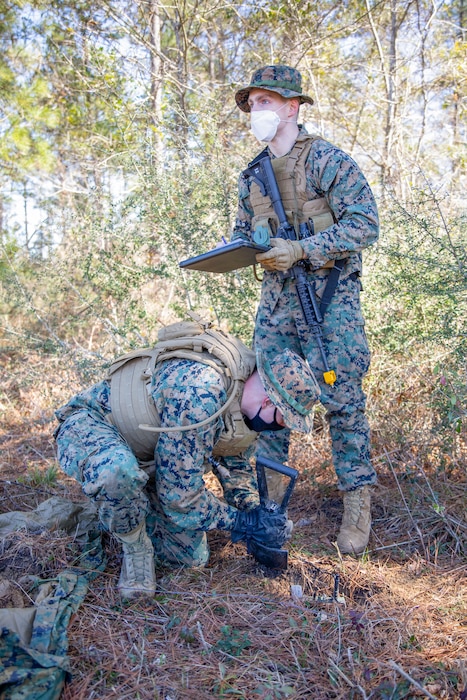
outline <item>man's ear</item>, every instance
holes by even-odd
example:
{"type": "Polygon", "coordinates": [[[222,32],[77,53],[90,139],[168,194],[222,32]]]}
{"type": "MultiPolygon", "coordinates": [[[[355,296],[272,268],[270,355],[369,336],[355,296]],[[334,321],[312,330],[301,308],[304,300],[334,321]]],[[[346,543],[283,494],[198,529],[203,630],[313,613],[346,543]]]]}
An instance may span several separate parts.
{"type": "Polygon", "coordinates": [[[300,106],[300,102],[298,98],[291,98],[290,100],[289,98],[288,112],[288,116],[293,116],[298,113],[299,108],[300,106]]]}
{"type": "Polygon", "coordinates": [[[273,405],[271,399],[267,396],[265,396],[262,401],[261,406],[262,409],[266,408],[272,405],[273,405]]]}

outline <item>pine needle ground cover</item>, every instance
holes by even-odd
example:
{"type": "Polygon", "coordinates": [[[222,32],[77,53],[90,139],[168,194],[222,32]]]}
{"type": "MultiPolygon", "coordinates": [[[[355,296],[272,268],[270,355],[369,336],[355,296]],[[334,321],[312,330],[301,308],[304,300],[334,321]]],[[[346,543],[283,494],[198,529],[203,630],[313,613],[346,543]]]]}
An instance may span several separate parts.
{"type": "MultiPolygon", "coordinates": [[[[62,695],[64,700],[99,698],[177,700],[211,698],[275,699],[290,698],[342,699],[467,698],[467,545],[465,448],[459,443],[451,455],[440,455],[435,446],[403,444],[383,430],[374,430],[373,454],[380,480],[373,499],[373,527],[369,551],[359,559],[340,556],[334,545],[341,517],[341,502],[329,460],[329,442],[325,427],[318,419],[312,436],[295,436],[290,464],[301,472],[288,510],[295,524],[287,571],[277,575],[255,563],[241,545],[232,545],[226,533],[210,533],[211,560],[205,570],[158,570],[158,589],[152,601],[123,603],[114,591],[120,568],[120,547],[108,536],[102,538],[108,566],[95,579],[67,629],[72,676],[62,695]]],[[[71,380],[57,358],[46,368],[43,358],[29,357],[28,375],[36,373],[41,382],[25,382],[24,357],[3,365],[0,494],[0,512],[28,511],[55,494],[78,502],[83,499],[78,486],[57,469],[52,433],[54,428],[52,410],[70,395],[71,380]]],[[[28,578],[33,574],[48,580],[75,561],[77,554],[74,538],[59,531],[35,533],[23,531],[11,533],[0,545],[0,607],[31,606],[28,578]]],[[[208,486],[216,491],[218,482],[208,476],[208,486]]],[[[397,422],[397,409],[391,406],[391,420],[397,422]]]]}

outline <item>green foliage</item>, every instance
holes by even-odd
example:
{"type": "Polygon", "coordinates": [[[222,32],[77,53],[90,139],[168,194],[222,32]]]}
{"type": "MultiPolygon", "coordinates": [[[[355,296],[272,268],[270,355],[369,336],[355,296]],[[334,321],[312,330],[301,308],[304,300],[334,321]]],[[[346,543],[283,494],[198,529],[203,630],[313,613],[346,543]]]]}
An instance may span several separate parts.
{"type": "Polygon", "coordinates": [[[435,376],[438,380],[433,397],[434,406],[440,408],[449,426],[451,426],[456,434],[460,434],[465,427],[467,416],[467,387],[465,361],[465,355],[461,357],[459,347],[451,358],[449,358],[449,364],[442,363],[438,363],[434,366],[433,371],[435,376]]]}
{"type": "Polygon", "coordinates": [[[175,317],[184,318],[188,310],[197,311],[237,333],[250,343],[255,308],[260,286],[250,270],[224,275],[180,271],[178,261],[215,246],[223,234],[228,236],[230,200],[234,195],[234,188],[227,188],[222,166],[206,168],[204,164],[176,162],[163,171],[145,168],[139,184],[129,196],[116,203],[107,200],[98,192],[84,204],[80,216],[70,217],[65,238],[45,260],[33,260],[12,244],[5,245],[2,281],[8,301],[6,311],[23,335],[23,343],[29,346],[53,342],[56,348],[78,346],[108,358],[133,347],[148,345],[155,341],[157,328],[175,317]]]}
{"type": "Polygon", "coordinates": [[[170,278],[173,286],[172,307],[177,317],[185,317],[188,310],[193,310],[203,314],[242,336],[245,341],[250,343],[254,317],[254,310],[258,300],[260,286],[250,269],[224,275],[180,270],[178,262],[215,247],[221,240],[222,236],[229,237],[231,224],[229,217],[236,191],[234,183],[229,186],[222,160],[213,160],[207,167],[207,153],[202,163],[192,163],[188,160],[173,163],[162,172],[148,171],[143,183],[144,189],[133,196],[133,205],[138,209],[142,230],[147,230],[147,243],[157,262],[152,273],[165,274],[170,278]],[[148,198],[148,191],[153,195],[148,198]]]}
{"type": "Polygon", "coordinates": [[[240,656],[246,648],[252,645],[247,633],[242,633],[229,625],[225,625],[220,628],[221,636],[220,638],[216,643],[213,648],[226,653],[232,656],[240,656]]]}
{"type": "Polygon", "coordinates": [[[447,221],[443,217],[441,211],[431,211],[425,201],[416,212],[398,208],[383,217],[384,224],[380,244],[366,253],[369,273],[365,287],[366,311],[373,329],[373,342],[392,351],[399,351],[414,340],[436,344],[442,341],[448,341],[454,350],[464,343],[467,331],[466,309],[467,305],[467,233],[463,217],[447,221]]]}
{"type": "Polygon", "coordinates": [[[243,691],[237,687],[239,680],[236,673],[230,673],[225,664],[219,663],[219,679],[215,681],[212,687],[212,691],[215,697],[224,698],[245,698],[243,691]]]}
{"type": "Polygon", "coordinates": [[[375,696],[383,700],[412,700],[413,696],[411,693],[411,684],[407,681],[404,680],[394,684],[384,681],[377,686],[373,691],[378,694],[375,696]]]}
{"type": "Polygon", "coordinates": [[[57,482],[60,471],[57,465],[53,464],[45,470],[41,469],[36,466],[31,467],[25,476],[18,477],[18,481],[34,487],[49,486],[47,487],[54,486],[57,482]]]}
{"type": "Polygon", "coordinates": [[[365,278],[363,299],[371,347],[377,353],[389,354],[406,364],[411,357],[415,366],[427,366],[437,387],[432,395],[432,409],[439,414],[440,426],[435,420],[433,430],[443,427],[459,433],[466,416],[467,338],[467,231],[463,215],[449,219],[445,216],[442,203],[430,190],[419,193],[419,201],[411,207],[396,206],[382,217],[384,223],[380,243],[364,255],[368,270],[365,278]]]}
{"type": "MultiPolygon", "coordinates": [[[[1,243],[0,250],[0,284],[7,279],[11,270],[11,262],[19,252],[20,248],[18,242],[9,236],[1,243]]],[[[7,295],[2,295],[0,298],[5,301],[7,295]]],[[[2,309],[2,303],[0,301],[0,309],[2,309]]],[[[0,312],[3,313],[3,310],[0,312]]]]}

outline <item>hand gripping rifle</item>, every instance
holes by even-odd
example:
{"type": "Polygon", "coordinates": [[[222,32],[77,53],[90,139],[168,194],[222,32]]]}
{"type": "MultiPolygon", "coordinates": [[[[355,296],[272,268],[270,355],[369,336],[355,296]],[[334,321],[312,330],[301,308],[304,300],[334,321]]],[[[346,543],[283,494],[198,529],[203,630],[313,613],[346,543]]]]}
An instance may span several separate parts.
{"type": "MultiPolygon", "coordinates": [[[[295,280],[297,293],[305,320],[311,332],[315,337],[322,359],[324,368],[323,377],[325,382],[332,386],[336,380],[336,372],[329,368],[323,342],[323,337],[321,325],[323,320],[313,287],[307,277],[305,260],[297,262],[292,268],[282,275],[286,277],[290,276],[295,280]]],[[[262,194],[270,198],[275,213],[279,221],[279,226],[275,236],[288,240],[297,240],[295,228],[288,222],[270,157],[266,149],[250,163],[248,168],[242,172],[246,175],[252,177],[259,187],[262,194]]],[[[300,224],[300,232],[308,235],[308,223],[300,224]]]]}

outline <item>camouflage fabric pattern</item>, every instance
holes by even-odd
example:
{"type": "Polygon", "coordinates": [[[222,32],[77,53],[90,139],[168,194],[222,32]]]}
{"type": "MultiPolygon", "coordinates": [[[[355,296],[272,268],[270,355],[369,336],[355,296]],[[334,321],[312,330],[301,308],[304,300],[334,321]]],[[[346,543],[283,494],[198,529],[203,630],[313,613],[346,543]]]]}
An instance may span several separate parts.
{"type": "Polygon", "coordinates": [[[99,537],[90,538],[85,545],[81,559],[82,568],[65,569],[57,578],[56,583],[49,581],[44,584],[51,591],[30,609],[8,609],[12,615],[16,612],[24,619],[23,612],[32,612],[31,629],[27,639],[17,634],[13,629],[3,625],[0,631],[0,695],[3,700],[30,700],[34,698],[45,700],[58,700],[61,696],[66,680],[70,677],[71,665],[66,655],[68,648],[68,635],[67,630],[71,615],[77,611],[87,593],[89,581],[106,565],[99,537]]]}
{"type": "Polygon", "coordinates": [[[257,366],[262,382],[267,394],[282,414],[286,425],[295,430],[307,433],[311,430],[313,422],[313,408],[320,396],[320,388],[308,366],[301,356],[292,352],[288,347],[280,354],[272,357],[270,352],[267,357],[261,352],[257,352],[257,366]]]}
{"type": "Polygon", "coordinates": [[[247,87],[238,90],[235,96],[237,105],[243,112],[250,112],[250,108],[248,104],[248,97],[251,90],[257,88],[266,89],[277,93],[286,98],[299,97],[301,103],[313,104],[313,99],[306,95],[302,94],[302,77],[300,72],[295,68],[285,65],[269,65],[261,68],[255,71],[252,75],[250,83],[247,87]]]}
{"type": "MultiPolygon", "coordinates": [[[[376,203],[366,180],[354,161],[342,151],[322,139],[313,142],[305,167],[307,182],[306,187],[311,199],[325,196],[338,223],[303,241],[302,245],[313,268],[309,275],[319,301],[325,287],[328,271],[318,269],[328,260],[349,257],[332,301],[326,312],[322,328],[329,367],[337,372],[337,380],[332,388],[322,378],[323,366],[318,347],[304,321],[294,282],[283,278],[276,272],[264,271],[260,302],[255,323],[255,347],[271,356],[287,347],[306,358],[321,388],[321,403],[325,407],[332,440],[333,462],[340,489],[346,491],[376,482],[376,475],[370,460],[370,434],[365,412],[366,398],[362,389],[362,380],[369,368],[370,357],[360,305],[360,282],[349,275],[361,269],[361,251],[377,240],[379,229],[376,203]]],[[[249,199],[249,181],[241,176],[239,182],[239,207],[233,237],[249,238],[253,213],[249,199]]],[[[287,458],[288,430],[280,433],[262,433],[257,443],[257,450],[282,462],[287,458]]]]}
{"type": "MultiPolygon", "coordinates": [[[[119,432],[105,420],[110,411],[110,387],[106,380],[77,395],[55,414],[62,422],[56,434],[59,461],[63,470],[82,484],[83,492],[97,504],[100,521],[106,530],[119,534],[130,532],[145,518],[148,532],[154,544],[156,555],[164,563],[193,566],[205,564],[209,557],[206,532],[213,529],[230,530],[235,522],[237,510],[253,508],[258,504],[256,479],[248,458],[253,451],[219,460],[224,468],[216,472],[224,491],[222,501],[206,488],[203,476],[211,467],[207,461],[223,428],[221,416],[199,429],[161,433],[155,449],[155,477],[150,479],[119,432]]],[[[225,404],[226,394],[220,374],[207,365],[187,360],[170,360],[161,364],[152,380],[151,394],[164,426],[190,425],[204,420],[225,404]]]]}
{"type": "MultiPolygon", "coordinates": [[[[287,280],[272,317],[264,317],[259,309],[255,335],[255,344],[272,354],[286,347],[307,358],[321,389],[321,403],[325,408],[332,441],[333,464],[338,478],[339,488],[345,491],[354,489],[362,485],[375,483],[376,476],[370,460],[369,445],[370,432],[365,412],[366,399],[362,387],[362,379],[368,370],[370,358],[359,301],[360,282],[352,277],[341,282],[326,313],[323,325],[323,342],[329,366],[336,371],[337,380],[332,387],[324,382],[322,358],[314,338],[305,323],[300,305],[291,280],[287,280]]],[[[273,459],[287,460],[288,431],[284,430],[277,434],[262,433],[257,442],[258,451],[273,459]]],[[[317,281],[317,294],[322,293],[326,278],[317,281]]]]}

